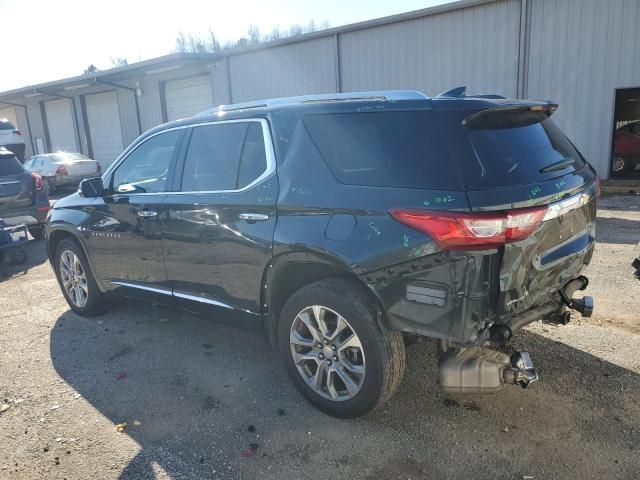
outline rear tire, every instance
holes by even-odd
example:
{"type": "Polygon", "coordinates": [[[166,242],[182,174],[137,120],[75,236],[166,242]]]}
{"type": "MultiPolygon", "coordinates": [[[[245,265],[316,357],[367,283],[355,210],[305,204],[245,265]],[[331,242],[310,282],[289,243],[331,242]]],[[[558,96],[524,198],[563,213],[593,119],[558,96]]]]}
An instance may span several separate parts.
{"type": "Polygon", "coordinates": [[[65,299],[72,310],[82,316],[90,317],[98,315],[105,310],[105,299],[96,282],[86,257],[81,247],[75,240],[68,238],[61,241],[57,247],[54,260],[56,275],[65,299]]]}
{"type": "Polygon", "coordinates": [[[281,357],[294,384],[310,403],[325,413],[340,418],[351,418],[363,415],[385,403],[394,394],[402,379],[405,368],[405,346],[401,332],[382,330],[377,321],[377,307],[361,286],[350,280],[335,278],[317,282],[301,288],[288,299],[280,315],[278,338],[281,357]],[[320,324],[316,319],[316,315],[322,319],[320,324]]]}

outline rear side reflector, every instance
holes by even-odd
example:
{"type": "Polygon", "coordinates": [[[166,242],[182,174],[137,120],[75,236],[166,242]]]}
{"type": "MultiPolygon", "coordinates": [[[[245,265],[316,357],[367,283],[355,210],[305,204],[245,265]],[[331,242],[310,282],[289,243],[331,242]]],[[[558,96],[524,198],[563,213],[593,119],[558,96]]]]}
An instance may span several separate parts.
{"type": "Polygon", "coordinates": [[[529,236],[540,224],[547,210],[545,206],[539,207],[513,210],[495,214],[446,212],[416,209],[392,209],[389,213],[394,219],[431,237],[441,250],[478,250],[498,247],[505,244],[521,240],[529,236]]]}

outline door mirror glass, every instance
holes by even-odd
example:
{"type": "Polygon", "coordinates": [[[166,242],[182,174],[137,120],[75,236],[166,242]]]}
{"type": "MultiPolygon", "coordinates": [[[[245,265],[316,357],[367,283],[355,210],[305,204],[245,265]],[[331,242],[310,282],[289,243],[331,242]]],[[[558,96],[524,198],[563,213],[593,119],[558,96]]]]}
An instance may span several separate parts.
{"type": "Polygon", "coordinates": [[[80,182],[79,189],[81,195],[87,198],[94,198],[103,196],[103,185],[101,177],[95,177],[93,178],[85,179],[80,182]]]}

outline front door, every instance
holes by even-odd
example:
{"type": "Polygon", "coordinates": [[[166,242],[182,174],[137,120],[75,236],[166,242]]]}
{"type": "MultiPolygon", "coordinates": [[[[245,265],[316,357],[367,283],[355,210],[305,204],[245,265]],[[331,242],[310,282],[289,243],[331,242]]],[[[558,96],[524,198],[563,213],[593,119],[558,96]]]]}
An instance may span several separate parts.
{"type": "Polygon", "coordinates": [[[164,202],[175,164],[183,130],[175,130],[162,133],[149,138],[136,147],[107,178],[104,197],[90,207],[91,211],[89,221],[83,226],[96,274],[107,288],[153,292],[157,290],[169,294],[163,255],[161,221],[164,210],[164,202]]]}
{"type": "Polygon", "coordinates": [[[176,170],[183,173],[175,177],[174,192],[167,194],[164,233],[164,240],[167,275],[174,296],[231,309],[259,313],[262,275],[271,259],[272,243],[276,220],[277,180],[275,174],[275,159],[267,121],[263,119],[219,122],[193,127],[185,137],[186,148],[183,160],[176,170]]]}

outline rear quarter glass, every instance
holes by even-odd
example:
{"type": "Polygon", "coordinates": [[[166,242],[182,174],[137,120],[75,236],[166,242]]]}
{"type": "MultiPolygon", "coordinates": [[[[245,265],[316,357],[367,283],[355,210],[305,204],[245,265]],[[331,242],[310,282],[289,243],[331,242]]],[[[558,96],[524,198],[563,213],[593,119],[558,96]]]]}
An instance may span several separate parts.
{"type": "Polygon", "coordinates": [[[464,190],[447,136],[443,134],[438,112],[422,110],[410,111],[399,111],[314,114],[305,116],[304,123],[317,149],[337,180],[347,185],[459,191],[464,190]]]}

